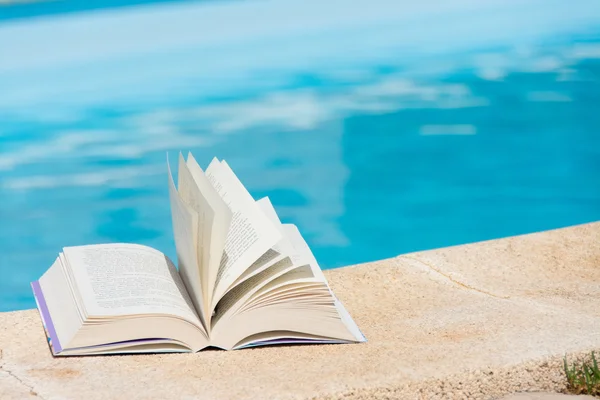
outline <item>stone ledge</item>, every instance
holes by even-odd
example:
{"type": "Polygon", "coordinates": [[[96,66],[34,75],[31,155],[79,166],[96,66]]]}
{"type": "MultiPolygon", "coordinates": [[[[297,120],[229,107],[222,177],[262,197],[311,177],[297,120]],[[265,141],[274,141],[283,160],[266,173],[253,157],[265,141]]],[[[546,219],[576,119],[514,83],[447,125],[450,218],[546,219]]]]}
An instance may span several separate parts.
{"type": "Polygon", "coordinates": [[[191,399],[270,398],[286,399],[361,398],[497,398],[508,393],[523,391],[559,391],[564,389],[561,362],[563,354],[578,356],[600,347],[600,243],[600,222],[562,229],[405,255],[390,259],[325,272],[331,285],[369,340],[366,344],[349,345],[288,346],[227,352],[207,351],[192,355],[185,354],[65,358],[51,358],[37,313],[33,310],[0,314],[0,398],[5,399],[40,398],[44,399],[167,398],[191,399]]]}

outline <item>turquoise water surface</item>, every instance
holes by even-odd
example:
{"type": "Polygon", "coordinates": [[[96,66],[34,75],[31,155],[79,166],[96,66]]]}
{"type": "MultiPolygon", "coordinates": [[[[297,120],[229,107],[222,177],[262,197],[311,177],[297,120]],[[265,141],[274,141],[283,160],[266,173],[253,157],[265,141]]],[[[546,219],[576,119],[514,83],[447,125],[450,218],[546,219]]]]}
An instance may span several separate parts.
{"type": "Polygon", "coordinates": [[[108,242],[133,242],[150,245],[174,257],[164,153],[191,150],[204,167],[214,155],[226,159],[256,198],[269,195],[283,221],[297,223],[324,269],[395,256],[400,253],[477,241],[600,220],[600,9],[595,2],[581,2],[579,9],[562,2],[523,1],[517,5],[463,1],[441,12],[390,1],[357,2],[354,9],[341,16],[324,4],[320,14],[304,10],[309,1],[158,5],[104,12],[0,20],[0,117],[0,311],[34,307],[29,282],[40,277],[63,246],[108,242]],[[156,25],[177,15],[177,24],[156,25]]]}

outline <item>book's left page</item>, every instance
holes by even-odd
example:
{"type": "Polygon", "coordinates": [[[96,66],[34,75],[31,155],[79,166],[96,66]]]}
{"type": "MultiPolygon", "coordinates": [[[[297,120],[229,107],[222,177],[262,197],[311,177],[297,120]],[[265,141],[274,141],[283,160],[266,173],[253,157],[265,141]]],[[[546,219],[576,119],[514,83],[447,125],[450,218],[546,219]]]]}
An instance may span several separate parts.
{"type": "Polygon", "coordinates": [[[80,315],[74,299],[74,295],[70,288],[62,267],[60,257],[57,257],[55,261],[39,280],[32,283],[32,288],[37,305],[47,336],[49,345],[53,355],[57,355],[63,352],[63,346],[67,346],[83,324],[83,319],[80,315]]]}
{"type": "Polygon", "coordinates": [[[206,346],[208,340],[175,266],[160,252],[145,246],[126,244],[110,244],[72,247],[65,248],[52,266],[39,281],[32,284],[40,312],[50,338],[54,355],[67,355],[169,351],[195,351],[206,346]]]}

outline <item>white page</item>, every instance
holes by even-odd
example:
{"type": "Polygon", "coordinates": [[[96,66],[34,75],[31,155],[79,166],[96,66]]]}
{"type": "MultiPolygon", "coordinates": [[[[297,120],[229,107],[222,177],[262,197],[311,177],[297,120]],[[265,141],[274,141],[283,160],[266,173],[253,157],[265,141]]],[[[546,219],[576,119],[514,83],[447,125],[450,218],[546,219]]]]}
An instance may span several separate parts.
{"type": "Polygon", "coordinates": [[[295,265],[295,269],[289,269],[286,273],[279,276],[262,285],[262,287],[252,296],[255,298],[259,297],[268,292],[282,286],[295,284],[296,283],[308,283],[317,282],[309,265],[300,265],[302,266],[295,265]]]}
{"type": "Polygon", "coordinates": [[[213,329],[222,317],[236,311],[232,307],[241,307],[244,299],[251,295],[254,291],[258,290],[272,280],[276,279],[287,272],[296,268],[288,258],[286,258],[270,268],[255,276],[247,280],[226,293],[222,300],[218,305],[215,317],[213,320],[213,329]]]}
{"type": "Polygon", "coordinates": [[[79,290],[78,290],[76,281],[70,268],[68,268],[68,262],[63,252],[61,252],[58,257],[60,262],[59,265],[63,273],[67,283],[69,289],[73,298],[79,315],[81,320],[84,321],[87,317],[84,309],[83,303],[83,299],[79,290]]]}
{"type": "Polygon", "coordinates": [[[299,264],[306,264],[310,265],[314,275],[318,280],[327,284],[327,281],[310,248],[303,238],[296,225],[292,224],[283,224],[285,235],[295,249],[296,255],[300,259],[296,261],[299,264]]]}
{"type": "Polygon", "coordinates": [[[161,314],[178,316],[202,328],[200,321],[175,266],[160,252],[145,246],[129,244],[106,244],[63,248],[63,252],[75,279],[87,313],[91,317],[114,316],[123,316],[141,314],[161,314]]]}
{"type": "Polygon", "coordinates": [[[251,300],[244,304],[242,311],[250,310],[261,307],[279,299],[293,297],[303,298],[306,296],[312,296],[319,295],[331,299],[330,292],[322,282],[312,281],[314,282],[304,282],[288,284],[288,283],[274,289],[265,290],[255,294],[251,300]]]}
{"type": "Polygon", "coordinates": [[[299,332],[279,331],[270,331],[268,332],[260,333],[253,336],[236,345],[233,349],[239,349],[282,344],[341,344],[346,343],[346,341],[337,339],[331,339],[314,335],[307,334],[299,332]]]}
{"type": "Polygon", "coordinates": [[[206,170],[206,175],[210,182],[232,211],[232,219],[217,277],[217,283],[213,298],[213,304],[216,304],[240,275],[281,239],[281,234],[268,218],[264,214],[256,204],[254,200],[227,164],[214,159],[206,170]]]}
{"type": "Polygon", "coordinates": [[[282,235],[282,239],[278,242],[247,269],[244,272],[233,284],[230,289],[259,273],[272,266],[288,256],[296,265],[299,265],[299,255],[286,237],[283,225],[278,217],[274,208],[268,197],[264,197],[256,201],[256,203],[265,215],[274,225],[278,229],[282,235]]]}
{"type": "Polygon", "coordinates": [[[284,224],[286,231],[286,235],[299,253],[301,253],[301,257],[307,260],[311,268],[313,273],[318,280],[326,284],[328,289],[335,300],[335,306],[341,319],[347,328],[355,337],[357,341],[364,342],[366,339],[350,315],[342,304],[331,290],[327,281],[312,252],[296,226],[292,224],[284,224]]]}
{"type": "Polygon", "coordinates": [[[362,342],[366,342],[367,340],[363,333],[360,330],[357,325],[343,305],[336,297],[335,302],[336,308],[342,320],[346,327],[356,339],[357,341],[362,342]]]}
{"type": "Polygon", "coordinates": [[[291,261],[296,265],[308,264],[311,260],[303,256],[303,252],[298,251],[295,246],[288,236],[288,232],[292,225],[288,224],[282,224],[269,198],[265,196],[256,202],[265,215],[271,220],[274,225],[279,231],[281,235],[281,239],[277,244],[273,246],[273,249],[280,253],[282,257],[290,257],[291,261]]]}
{"type": "Polygon", "coordinates": [[[267,217],[271,220],[276,227],[280,228],[282,224],[268,196],[266,196],[256,201],[256,203],[267,217]]]}
{"type": "Polygon", "coordinates": [[[202,248],[199,250],[201,263],[201,269],[203,271],[203,278],[206,282],[206,290],[205,294],[206,306],[212,310],[212,306],[211,301],[224,248],[232,217],[232,212],[209,181],[205,174],[191,153],[188,153],[188,158],[186,164],[198,190],[201,197],[196,201],[201,209],[210,209],[212,213],[207,212],[203,218],[202,248]]]}
{"type": "Polygon", "coordinates": [[[207,328],[204,296],[202,288],[196,245],[198,238],[198,216],[197,212],[186,205],[176,189],[169,163],[167,158],[170,206],[172,218],[173,231],[177,254],[177,260],[180,274],[196,309],[204,326],[207,328]]]}
{"type": "Polygon", "coordinates": [[[79,330],[83,324],[84,320],[78,309],[75,298],[66,276],[60,257],[57,257],[54,263],[39,280],[39,282],[49,313],[51,319],[61,347],[66,347],[79,330]]]}
{"type": "MultiPolygon", "coordinates": [[[[202,195],[198,193],[198,189],[181,153],[180,152],[178,160],[178,178],[177,191],[182,201],[186,204],[196,217],[196,228],[192,233],[193,243],[196,253],[197,264],[194,271],[190,271],[190,275],[194,277],[195,281],[192,286],[194,287],[194,295],[198,296],[202,296],[205,306],[207,301],[207,293],[206,258],[204,249],[206,224],[212,220],[213,212],[212,208],[203,201],[202,195]],[[198,282],[202,290],[197,291],[198,282]]],[[[191,264],[190,267],[195,267],[191,264]]]]}
{"type": "Polygon", "coordinates": [[[257,260],[238,277],[230,287],[230,291],[234,287],[255,275],[259,273],[285,258],[286,257],[277,251],[272,249],[270,249],[257,260]]]}

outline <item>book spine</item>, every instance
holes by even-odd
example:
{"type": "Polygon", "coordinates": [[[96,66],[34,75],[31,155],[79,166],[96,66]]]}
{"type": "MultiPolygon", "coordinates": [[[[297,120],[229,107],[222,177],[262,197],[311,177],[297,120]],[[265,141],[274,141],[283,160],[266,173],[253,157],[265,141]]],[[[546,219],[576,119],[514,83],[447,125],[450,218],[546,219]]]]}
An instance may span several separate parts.
{"type": "Polygon", "coordinates": [[[56,355],[63,350],[60,343],[47,306],[39,281],[31,282],[31,285],[35,299],[44,327],[50,348],[53,354],[56,355]]]}

